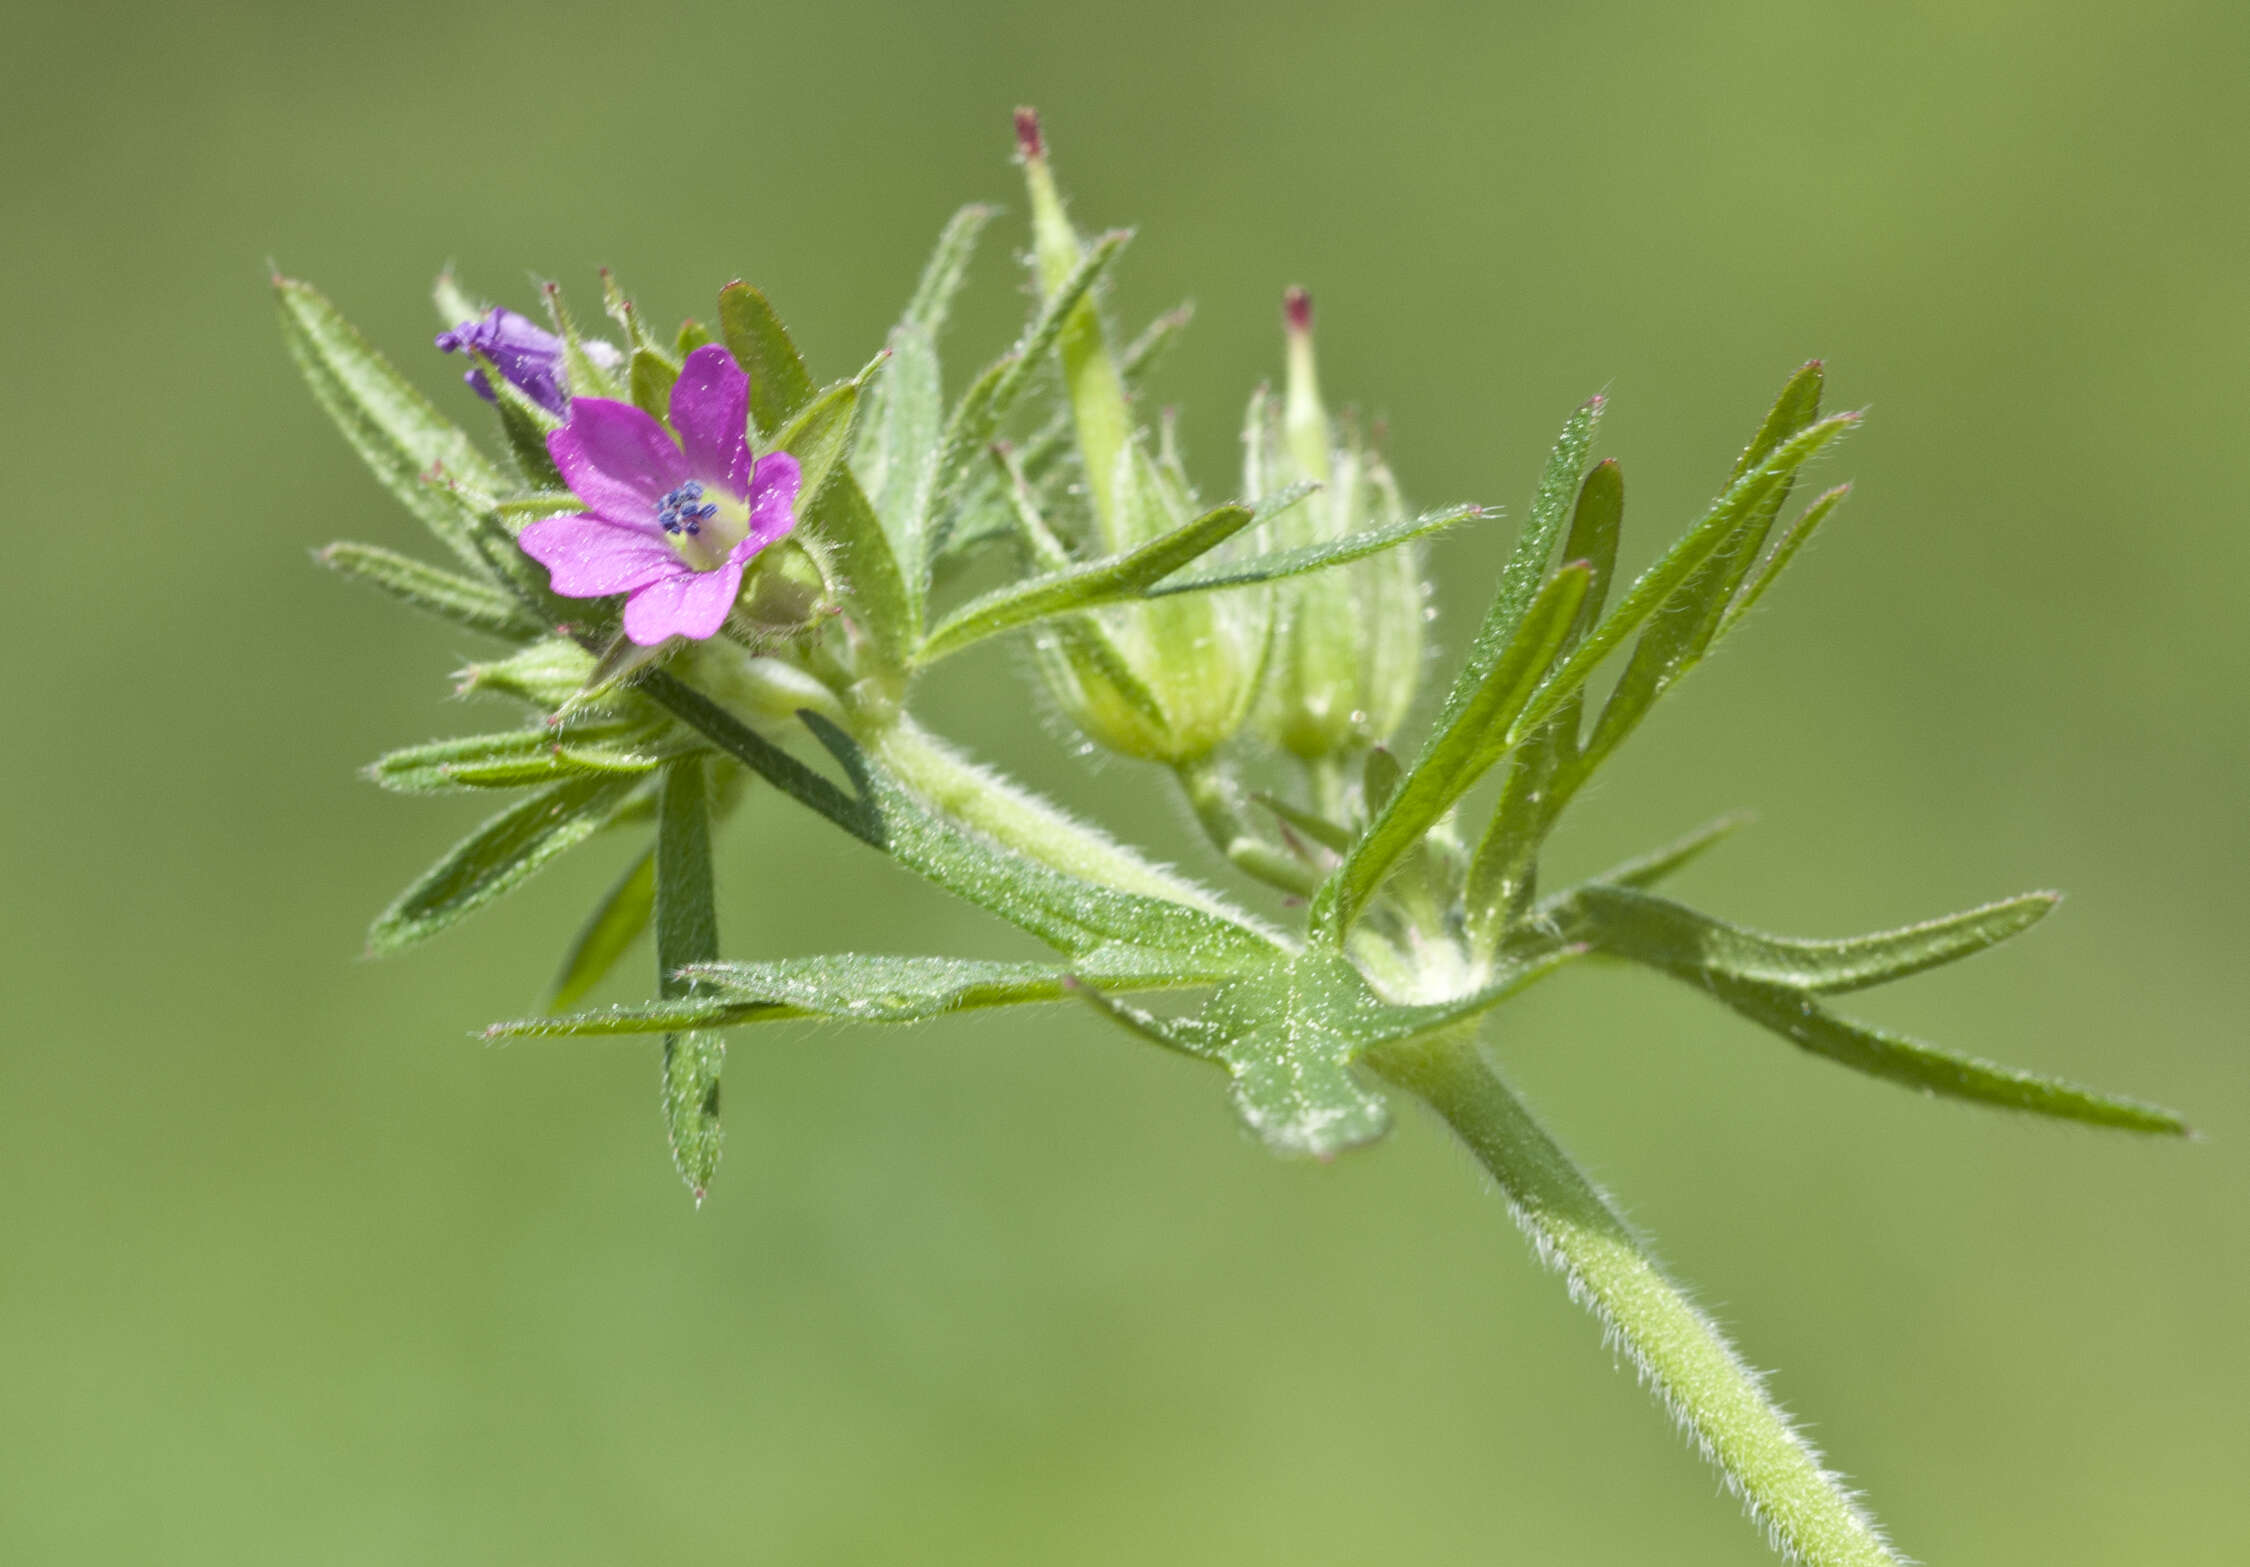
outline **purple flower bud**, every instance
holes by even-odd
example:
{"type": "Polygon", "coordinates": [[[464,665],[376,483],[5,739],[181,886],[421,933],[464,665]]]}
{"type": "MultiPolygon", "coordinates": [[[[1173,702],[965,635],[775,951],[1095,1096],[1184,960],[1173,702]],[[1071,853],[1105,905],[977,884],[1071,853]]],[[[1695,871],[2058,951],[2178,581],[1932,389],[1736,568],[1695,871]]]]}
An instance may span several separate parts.
{"type": "MultiPolygon", "coordinates": [[[[558,415],[566,410],[570,395],[564,379],[564,341],[520,314],[497,306],[484,319],[468,321],[436,337],[435,346],[446,353],[474,351],[484,356],[509,381],[539,405],[558,415]]],[[[464,379],[481,396],[491,401],[496,395],[482,369],[468,371],[464,379]]]]}

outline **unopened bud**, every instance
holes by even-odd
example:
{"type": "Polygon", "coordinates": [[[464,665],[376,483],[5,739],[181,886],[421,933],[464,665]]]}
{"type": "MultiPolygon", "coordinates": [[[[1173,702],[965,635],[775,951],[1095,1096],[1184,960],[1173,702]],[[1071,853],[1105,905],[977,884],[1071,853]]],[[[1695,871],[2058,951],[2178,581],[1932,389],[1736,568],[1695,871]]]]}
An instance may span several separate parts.
{"type": "MultiPolygon", "coordinates": [[[[1319,571],[1276,587],[1277,624],[1257,720],[1266,734],[1285,749],[1308,760],[1344,755],[1388,738],[1407,715],[1419,675],[1424,599],[1419,560],[1407,545],[1347,566],[1319,571]]],[[[1348,418],[1339,429],[1322,402],[1315,359],[1311,297],[1294,286],[1283,297],[1288,372],[1278,414],[1265,399],[1255,403],[1246,438],[1246,484],[1254,501],[1307,481],[1323,488],[1273,520],[1262,545],[1274,549],[1315,548],[1351,533],[1404,519],[1404,507],[1388,469],[1348,418]]]]}

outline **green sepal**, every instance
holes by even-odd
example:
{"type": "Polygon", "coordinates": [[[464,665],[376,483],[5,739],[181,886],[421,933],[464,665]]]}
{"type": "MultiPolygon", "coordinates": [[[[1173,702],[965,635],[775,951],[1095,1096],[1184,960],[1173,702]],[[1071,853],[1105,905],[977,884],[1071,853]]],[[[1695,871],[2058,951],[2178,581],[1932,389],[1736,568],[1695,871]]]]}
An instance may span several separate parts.
{"type": "MultiPolygon", "coordinates": [[[[625,333],[627,354],[648,352],[669,363],[676,372],[678,367],[675,359],[648,330],[641,314],[609,268],[600,269],[605,313],[625,333]]],[[[683,350],[677,357],[685,358],[683,350]]]]}
{"type": "Polygon", "coordinates": [[[688,318],[683,320],[675,339],[675,355],[682,360],[697,348],[719,341],[710,328],[697,319],[688,318]]]}
{"type": "Polygon", "coordinates": [[[521,884],[545,864],[595,832],[643,783],[641,776],[604,773],[571,777],[491,818],[409,887],[374,923],[368,938],[371,953],[389,953],[430,937],[521,884]]]}
{"type": "Polygon", "coordinates": [[[524,483],[538,490],[564,489],[568,487],[546,444],[546,437],[564,421],[536,402],[499,372],[483,353],[471,349],[468,357],[484,372],[495,393],[493,403],[511,459],[524,483]]]}
{"type": "MultiPolygon", "coordinates": [[[[667,763],[658,791],[658,820],[655,850],[654,920],[661,997],[691,996],[697,987],[679,972],[689,965],[714,962],[719,954],[710,835],[711,813],[706,762],[697,754],[667,763]]],[[[666,1035],[663,1054],[662,1106],[676,1167],[700,1203],[721,1158],[720,1081],[725,1052],[724,1036],[709,1030],[688,1030],[666,1035]]]]}
{"type": "Polygon", "coordinates": [[[571,395],[623,400],[626,390],[612,371],[598,362],[587,350],[586,342],[558,284],[546,281],[542,286],[542,297],[554,331],[564,342],[564,365],[571,395]]]}
{"type": "Polygon", "coordinates": [[[559,970],[547,1003],[553,1012],[574,1006],[593,990],[652,923],[655,894],[655,862],[653,846],[639,855],[605,894],[576,934],[559,970]]]}
{"type": "Polygon", "coordinates": [[[648,349],[636,348],[630,358],[628,379],[632,404],[668,427],[670,395],[680,373],[680,368],[661,355],[648,349]]]}
{"type": "Polygon", "coordinates": [[[738,280],[724,287],[718,298],[718,322],[721,339],[750,379],[750,402],[753,420],[761,436],[776,431],[815,397],[816,384],[763,290],[738,280]]]}
{"type": "Polygon", "coordinates": [[[500,471],[357,331],[315,287],[276,274],[272,279],[285,342],[320,404],[385,488],[478,576],[489,578],[492,570],[477,542],[478,507],[463,490],[489,496],[509,487],[500,471]],[[451,475],[462,490],[431,483],[433,474],[451,475]]]}
{"type": "Polygon", "coordinates": [[[315,552],[314,558],[325,567],[372,586],[402,602],[455,625],[511,640],[539,634],[543,628],[514,597],[486,584],[377,546],[340,541],[315,552]]]}

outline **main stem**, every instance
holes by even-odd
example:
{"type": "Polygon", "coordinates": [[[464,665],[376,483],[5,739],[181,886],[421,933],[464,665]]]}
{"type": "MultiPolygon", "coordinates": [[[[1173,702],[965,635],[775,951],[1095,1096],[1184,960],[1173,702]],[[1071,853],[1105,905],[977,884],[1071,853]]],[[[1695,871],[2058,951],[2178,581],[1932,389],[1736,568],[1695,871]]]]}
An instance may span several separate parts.
{"type": "Polygon", "coordinates": [[[1468,1029],[1378,1053],[1369,1062],[1384,1078],[1424,1099],[1442,1116],[1496,1181],[1513,1217],[1544,1260],[1564,1274],[1569,1289],[1631,1354],[1642,1375],[1791,1559],[1815,1567],[1900,1567],[1901,1560],[1778,1407],[1718,1330],[1647,1255],[1619,1212],[1549,1135],[1495,1070],[1468,1029]]]}

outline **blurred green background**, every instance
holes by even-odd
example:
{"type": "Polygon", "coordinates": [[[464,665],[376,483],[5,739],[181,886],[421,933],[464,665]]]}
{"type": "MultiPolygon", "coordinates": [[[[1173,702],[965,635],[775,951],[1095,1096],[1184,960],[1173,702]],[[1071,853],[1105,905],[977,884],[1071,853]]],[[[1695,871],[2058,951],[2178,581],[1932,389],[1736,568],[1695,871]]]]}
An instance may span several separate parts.
{"type": "MultiPolygon", "coordinates": [[[[1230,483],[1240,396],[1278,365],[1281,285],[1316,290],[1329,388],[1385,413],[1413,496],[1522,504],[1561,416],[1607,386],[1642,558],[1706,496],[1786,372],[1814,352],[1871,422],[1840,462],[1858,494],[1732,654],[1671,702],[1571,823],[1561,859],[1582,870],[1743,804],[1763,819],[1685,884],[1705,907],[1766,928],[1841,934],[2047,884],[2073,900],[2020,948],[1863,1000],[1862,1016],[2186,1108],[2210,1140],[2159,1146],[1932,1104],[1812,1062],[1657,978],[1573,972],[1495,1020],[1510,1070],[1724,1321],[1912,1554],[1935,1563],[2238,1562],[2245,1536],[2245,903],[2245,452],[2250,14],[2231,4],[1618,5],[549,6],[403,2],[381,7],[80,5],[13,12],[0,210],[13,284],[0,397],[11,494],[0,1186],[0,1558],[29,1562],[1760,1562],[1763,1547],[1429,1124],[1327,1169],[1271,1162],[1235,1130],[1215,1082],[1069,1013],[888,1034],[791,1029],[736,1039],[729,1155],[711,1203],[693,1212],[663,1153],[650,1044],[479,1046],[473,1028],[531,1006],[619,843],[404,960],[357,962],[364,920],[479,812],[379,796],[354,770],[380,749],[491,718],[443,700],[469,642],[313,569],[305,551],[336,536],[419,542],[311,404],[273,329],[264,261],[316,280],[453,409],[475,410],[428,342],[427,279],[443,261],[525,304],[533,268],[592,292],[609,263],[658,316],[699,310],[736,274],[764,283],[827,375],[865,360],[956,202],[1013,204],[953,339],[955,375],[1000,345],[1022,310],[1007,109],[1039,103],[1082,221],[1140,224],[1117,303],[1134,320],[1192,294],[1198,324],[1165,378],[1210,489],[1230,483]]],[[[729,951],[1008,949],[1003,937],[770,800],[736,825],[723,862],[729,951]]],[[[1031,722],[1007,657],[934,684],[940,726],[1190,865],[1201,851],[1142,772],[1085,763],[1031,722]]],[[[1508,540],[1504,523],[1441,546],[1443,626],[1455,649],[1508,540]]]]}

